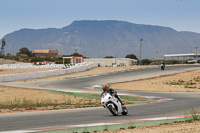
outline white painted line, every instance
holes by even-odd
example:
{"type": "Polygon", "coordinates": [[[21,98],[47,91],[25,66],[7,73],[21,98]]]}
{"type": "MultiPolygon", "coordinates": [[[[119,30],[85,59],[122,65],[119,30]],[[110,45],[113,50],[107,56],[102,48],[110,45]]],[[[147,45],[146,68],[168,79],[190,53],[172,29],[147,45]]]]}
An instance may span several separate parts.
{"type": "Polygon", "coordinates": [[[84,77],[88,78],[86,77],[92,77],[90,76],[84,76],[84,77]]]}
{"type": "Polygon", "coordinates": [[[6,131],[0,132],[1,133],[24,133],[37,132],[35,131],[29,131],[21,130],[17,130],[15,131],[6,131]]]}
{"type": "Polygon", "coordinates": [[[175,119],[174,117],[160,117],[156,118],[154,118],[142,119],[139,120],[146,120],[151,121],[162,120],[175,119]]]}
{"type": "Polygon", "coordinates": [[[117,94],[120,95],[129,95],[127,94],[117,94]]]}
{"type": "Polygon", "coordinates": [[[63,90],[57,90],[55,91],[66,92],[75,92],[80,93],[85,91],[75,91],[63,90]]]}
{"type": "MultiPolygon", "coordinates": [[[[115,122],[101,123],[99,123],[86,124],[76,125],[67,125],[63,127],[61,127],[62,129],[67,128],[65,129],[69,128],[73,128],[86,127],[98,126],[113,125],[126,123],[129,121],[123,121],[119,122],[115,122]]],[[[54,129],[55,128],[55,130],[57,129],[59,129],[59,127],[45,127],[45,128],[38,129],[26,130],[22,130],[10,131],[6,131],[0,132],[1,133],[27,133],[34,132],[49,131],[45,129],[51,128],[51,130],[54,130],[54,129]]],[[[171,117],[163,117],[149,118],[145,119],[131,120],[134,121],[151,121],[164,120],[175,119],[187,117],[189,116],[173,116],[171,117]]],[[[128,122],[131,123],[133,122],[128,122]]]]}
{"type": "Polygon", "coordinates": [[[121,124],[119,123],[95,123],[91,124],[87,124],[77,125],[71,125],[66,127],[86,127],[97,126],[101,126],[108,125],[121,124]]]}
{"type": "Polygon", "coordinates": [[[142,97],[150,99],[161,99],[162,97],[150,96],[142,96],[142,97]]]}
{"type": "Polygon", "coordinates": [[[94,87],[84,87],[84,89],[94,89],[94,87]]]}
{"type": "Polygon", "coordinates": [[[99,85],[94,85],[91,87],[102,87],[99,85]]]}

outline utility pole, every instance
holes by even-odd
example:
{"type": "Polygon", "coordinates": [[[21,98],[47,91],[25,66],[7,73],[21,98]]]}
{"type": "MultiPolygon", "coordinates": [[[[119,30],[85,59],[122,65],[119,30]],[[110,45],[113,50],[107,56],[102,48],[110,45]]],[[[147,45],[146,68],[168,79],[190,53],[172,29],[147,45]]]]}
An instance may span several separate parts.
{"type": "Polygon", "coordinates": [[[117,65],[116,62],[116,53],[115,56],[115,65],[117,65]]]}
{"type": "Polygon", "coordinates": [[[198,59],[197,51],[199,47],[194,47],[196,50],[196,54],[195,52],[196,56],[196,62],[198,59]]]}
{"type": "Polygon", "coordinates": [[[190,44],[191,48],[191,53],[193,53],[192,50],[192,44],[190,44]]]}
{"type": "Polygon", "coordinates": [[[99,45],[99,59],[100,57],[100,53],[101,55],[100,50],[101,46],[100,48],[101,45],[99,45]]]}
{"type": "Polygon", "coordinates": [[[85,57],[86,59],[86,54],[87,53],[83,52],[85,57]]]}
{"type": "Polygon", "coordinates": [[[141,56],[142,52],[141,47],[142,44],[141,43],[143,40],[144,39],[140,39],[140,53],[139,61],[139,65],[141,65],[141,58],[142,60],[141,56]]]}
{"type": "Polygon", "coordinates": [[[77,48],[74,49],[75,53],[77,53],[77,48]]]}
{"type": "Polygon", "coordinates": [[[4,38],[3,37],[2,41],[1,54],[2,55],[4,55],[4,48],[6,44],[6,42],[4,38]]]}
{"type": "MultiPolygon", "coordinates": [[[[193,49],[192,51],[193,47],[191,43],[190,45],[191,47],[191,53],[193,53],[193,49]]],[[[190,56],[189,59],[192,59],[192,56],[190,56]]]]}

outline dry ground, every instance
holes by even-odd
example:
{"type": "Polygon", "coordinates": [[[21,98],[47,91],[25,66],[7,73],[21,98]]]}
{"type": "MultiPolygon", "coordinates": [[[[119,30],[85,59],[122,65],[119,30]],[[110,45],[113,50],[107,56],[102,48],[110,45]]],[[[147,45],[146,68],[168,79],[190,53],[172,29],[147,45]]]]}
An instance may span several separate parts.
{"type": "MultiPolygon", "coordinates": [[[[165,83],[167,83],[180,80],[187,81],[189,81],[199,76],[200,76],[200,70],[194,70],[196,71],[192,71],[178,74],[169,75],[158,77],[147,79],[136,81],[126,82],[122,83],[110,84],[112,89],[113,88],[119,90],[124,90],[143,91],[149,91],[168,92],[200,92],[200,83],[198,83],[196,84],[196,88],[191,88],[194,87],[194,86],[186,88],[185,87],[184,85],[170,85],[165,83]]],[[[126,70],[135,69],[143,67],[150,67],[148,66],[131,66],[127,67],[102,67],[94,68],[90,70],[82,72],[69,74],[65,75],[50,77],[43,78],[39,79],[32,79],[24,80],[24,82],[32,81],[51,80],[55,80],[64,79],[68,78],[85,76],[90,75],[95,75],[100,74],[113,72],[126,70]]],[[[39,70],[35,70],[33,71],[37,71],[39,70]]],[[[27,69],[26,72],[28,71],[27,69]]]]}
{"type": "Polygon", "coordinates": [[[178,83],[178,81],[187,81],[189,82],[195,78],[199,77],[200,79],[200,70],[195,70],[193,71],[176,74],[164,76],[147,79],[135,81],[121,83],[111,84],[111,88],[117,89],[119,90],[123,90],[142,91],[147,91],[166,92],[200,92],[200,81],[197,82],[193,81],[192,82],[197,84],[189,86],[185,88],[185,85],[174,85],[170,84],[170,82],[174,83],[178,83]],[[197,88],[192,88],[195,87],[197,88]]]}
{"type": "MultiPolygon", "coordinates": [[[[128,66],[126,67],[99,67],[91,69],[87,71],[75,73],[63,75],[59,76],[49,77],[38,79],[34,79],[24,80],[25,82],[30,81],[48,80],[56,80],[70,78],[74,77],[78,77],[92,75],[96,75],[105,73],[109,73],[119,71],[134,69],[148,67],[150,66],[128,66]]],[[[151,67],[153,67],[152,65],[151,67]]],[[[31,70],[30,71],[31,73],[31,70]]]]}
{"type": "Polygon", "coordinates": [[[96,106],[100,105],[100,101],[101,100],[76,97],[71,95],[67,95],[58,93],[54,93],[44,90],[27,89],[23,88],[18,88],[10,87],[0,86],[0,113],[4,113],[23,112],[38,111],[43,110],[47,110],[68,109],[85,107],[89,107],[96,106]],[[2,108],[7,108],[5,109],[2,108]]]}
{"type": "Polygon", "coordinates": [[[125,129],[127,130],[122,129],[118,130],[107,131],[97,132],[100,133],[200,133],[200,122],[198,121],[193,121],[195,122],[187,123],[175,123],[163,125],[157,125],[149,126],[139,127],[132,129],[125,129]]]}
{"type": "MultiPolygon", "coordinates": [[[[200,70],[197,70],[193,71],[177,74],[159,77],[142,80],[122,83],[112,84],[111,85],[112,88],[116,89],[125,90],[148,91],[152,91],[173,92],[198,92],[200,91],[200,87],[199,82],[195,83],[196,88],[187,88],[186,89],[184,85],[178,85],[166,84],[171,82],[175,82],[179,80],[188,81],[192,80],[197,77],[200,76],[200,70]]],[[[58,102],[59,101],[63,102],[63,98],[64,100],[65,98],[64,102],[69,101],[68,99],[71,99],[71,101],[84,101],[82,100],[73,100],[74,97],[69,98],[61,94],[53,94],[49,92],[42,90],[36,90],[16,88],[0,86],[0,101],[5,102],[15,101],[19,101],[19,99],[24,100],[26,100],[30,97],[32,101],[42,101],[49,100],[58,102]]],[[[128,133],[132,132],[137,133],[188,133],[190,132],[195,133],[199,133],[200,131],[200,122],[195,122],[191,123],[173,124],[164,125],[160,125],[140,127],[134,129],[122,130],[118,130],[107,132],[110,133],[114,133],[112,132],[121,133],[128,133]]],[[[115,67],[117,68],[105,67],[95,68],[85,72],[75,73],[66,75],[51,77],[44,78],[40,79],[26,80],[24,81],[46,80],[64,79],[65,78],[76,77],[90,75],[106,73],[112,72],[132,69],[139,68],[139,66],[135,66],[133,67],[115,67]]],[[[20,69],[21,70],[2,70],[1,69],[0,74],[6,74],[22,72],[28,72],[39,71],[37,70],[28,70],[24,71],[20,69]]],[[[62,108],[62,106],[56,108],[53,106],[48,109],[55,109],[62,108]]],[[[0,111],[5,112],[12,112],[12,110],[2,110],[0,111]]],[[[15,111],[28,111],[24,109],[21,110],[17,108],[16,109],[15,111]]],[[[49,108],[47,108],[39,108],[39,110],[45,110],[49,108]]],[[[146,67],[148,66],[144,66],[142,67],[146,67]]]]}
{"type": "Polygon", "coordinates": [[[0,75],[9,74],[21,73],[32,72],[36,72],[43,71],[52,70],[56,68],[40,68],[38,69],[0,69],[0,75]]]}

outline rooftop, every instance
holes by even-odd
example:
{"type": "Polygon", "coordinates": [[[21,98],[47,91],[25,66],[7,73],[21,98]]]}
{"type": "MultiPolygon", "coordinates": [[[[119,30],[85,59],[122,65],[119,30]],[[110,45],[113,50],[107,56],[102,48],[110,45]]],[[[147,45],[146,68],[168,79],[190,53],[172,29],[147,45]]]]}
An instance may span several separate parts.
{"type": "Polygon", "coordinates": [[[56,53],[57,55],[58,51],[59,50],[54,50],[44,49],[36,49],[32,52],[35,53],[56,53]]]}

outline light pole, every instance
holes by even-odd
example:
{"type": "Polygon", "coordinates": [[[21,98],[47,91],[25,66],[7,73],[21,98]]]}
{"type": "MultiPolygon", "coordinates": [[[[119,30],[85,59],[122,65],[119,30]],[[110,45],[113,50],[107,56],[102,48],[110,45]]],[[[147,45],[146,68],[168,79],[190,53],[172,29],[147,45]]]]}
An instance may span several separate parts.
{"type": "Polygon", "coordinates": [[[86,54],[87,53],[83,52],[85,56],[86,59],[86,54]]]}
{"type": "Polygon", "coordinates": [[[191,48],[191,54],[192,52],[192,44],[190,44],[191,48]]]}
{"type": "Polygon", "coordinates": [[[6,42],[4,38],[2,40],[1,53],[0,54],[4,55],[4,47],[6,44],[6,42]]]}
{"type": "Polygon", "coordinates": [[[141,48],[141,43],[143,40],[144,39],[140,39],[140,52],[139,61],[140,59],[139,63],[141,66],[141,51],[142,53],[141,48]]]}
{"type": "Polygon", "coordinates": [[[99,44],[99,59],[100,57],[100,48],[101,44],[99,44]]]}
{"type": "Polygon", "coordinates": [[[200,47],[194,47],[196,50],[196,54],[195,52],[196,56],[196,62],[198,60],[197,49],[200,47]]]}
{"type": "MultiPolygon", "coordinates": [[[[192,44],[190,44],[191,48],[191,53],[193,53],[192,50],[193,46],[192,48],[192,44]]],[[[190,56],[189,59],[192,59],[192,56],[190,56]]]]}
{"type": "Polygon", "coordinates": [[[116,64],[116,53],[115,55],[115,66],[116,64]]]}

